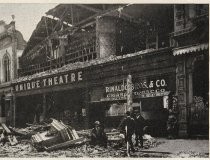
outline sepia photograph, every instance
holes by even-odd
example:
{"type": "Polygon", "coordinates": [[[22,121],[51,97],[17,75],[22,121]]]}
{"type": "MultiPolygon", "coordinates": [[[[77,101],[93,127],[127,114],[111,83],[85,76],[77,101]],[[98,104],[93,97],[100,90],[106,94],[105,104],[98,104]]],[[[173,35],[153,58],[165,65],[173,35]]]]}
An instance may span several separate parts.
{"type": "Polygon", "coordinates": [[[209,158],[209,3],[96,3],[82,3],[76,2],[70,3],[4,3],[0,2],[0,158],[137,158],[209,158]]]}

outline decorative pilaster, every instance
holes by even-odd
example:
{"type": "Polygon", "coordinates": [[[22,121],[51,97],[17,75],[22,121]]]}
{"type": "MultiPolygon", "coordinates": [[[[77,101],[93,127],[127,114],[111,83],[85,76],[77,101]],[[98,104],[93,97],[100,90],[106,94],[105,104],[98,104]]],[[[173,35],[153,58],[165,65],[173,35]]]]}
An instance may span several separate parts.
{"type": "Polygon", "coordinates": [[[186,137],[188,136],[187,129],[188,128],[187,123],[187,99],[186,94],[187,90],[186,85],[186,67],[185,60],[182,56],[182,58],[178,60],[177,64],[176,75],[176,88],[177,86],[176,93],[177,91],[176,95],[178,96],[178,101],[179,113],[178,117],[179,125],[179,137],[186,137]]]}

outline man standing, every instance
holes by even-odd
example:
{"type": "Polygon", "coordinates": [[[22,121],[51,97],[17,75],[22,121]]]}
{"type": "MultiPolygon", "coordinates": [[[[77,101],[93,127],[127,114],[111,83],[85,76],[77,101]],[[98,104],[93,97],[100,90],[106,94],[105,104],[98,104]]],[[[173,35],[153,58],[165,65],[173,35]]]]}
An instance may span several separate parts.
{"type": "Polygon", "coordinates": [[[106,148],[107,146],[107,137],[102,127],[101,126],[100,122],[99,121],[95,121],[95,127],[92,129],[91,134],[91,140],[90,144],[93,145],[97,145],[102,146],[106,148]]]}
{"type": "Polygon", "coordinates": [[[40,117],[43,111],[41,104],[37,104],[36,108],[35,109],[35,114],[34,123],[37,124],[35,123],[40,123],[40,117]]]}
{"type": "Polygon", "coordinates": [[[129,152],[130,152],[130,148],[132,152],[135,152],[135,150],[133,146],[132,139],[132,135],[134,134],[135,128],[135,122],[133,118],[132,119],[130,111],[127,111],[126,113],[126,117],[124,118],[120,124],[120,126],[119,126],[121,131],[125,134],[125,138],[126,144],[129,144],[128,151],[129,152]]]}
{"type": "Polygon", "coordinates": [[[169,139],[174,139],[176,137],[177,127],[177,119],[175,115],[173,114],[171,110],[169,110],[169,115],[167,123],[168,138],[169,139]]]}
{"type": "Polygon", "coordinates": [[[139,146],[138,145],[140,139],[140,143],[142,149],[143,147],[143,133],[144,135],[143,130],[145,124],[145,120],[144,119],[141,115],[139,111],[137,114],[136,112],[135,124],[135,128],[136,142],[135,146],[139,146]]]}

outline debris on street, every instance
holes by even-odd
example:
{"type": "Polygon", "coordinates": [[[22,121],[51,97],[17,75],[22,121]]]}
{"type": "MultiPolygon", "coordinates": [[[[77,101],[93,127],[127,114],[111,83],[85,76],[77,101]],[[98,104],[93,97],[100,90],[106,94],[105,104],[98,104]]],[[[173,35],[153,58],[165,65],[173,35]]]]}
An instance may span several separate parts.
{"type": "Polygon", "coordinates": [[[2,141],[3,145],[8,141],[10,142],[10,146],[11,144],[12,146],[17,144],[18,142],[15,136],[16,135],[13,135],[9,128],[3,123],[1,123],[1,124],[3,131],[1,134],[0,141],[1,143],[2,141]]]}
{"type": "Polygon", "coordinates": [[[157,146],[158,144],[157,140],[153,137],[147,134],[146,133],[143,137],[144,141],[144,148],[152,148],[157,146]]]}
{"type": "MultiPolygon", "coordinates": [[[[55,119],[51,119],[51,123],[39,124],[26,124],[29,126],[25,128],[17,128],[7,127],[5,124],[1,125],[3,132],[1,133],[0,152],[0,157],[21,157],[25,158],[30,157],[89,157],[127,157],[126,152],[126,146],[124,142],[124,135],[117,130],[107,130],[106,134],[108,139],[108,144],[107,148],[102,147],[98,146],[93,146],[89,145],[91,129],[76,131],[72,127],[65,124],[61,121],[55,119]],[[5,140],[3,134],[6,134],[6,139],[5,140]],[[10,137],[15,137],[16,141],[10,137]]],[[[166,152],[159,150],[154,150],[157,148],[168,144],[170,141],[163,139],[161,140],[157,138],[152,137],[151,135],[146,134],[143,136],[144,142],[144,148],[135,148],[136,152],[131,154],[131,157],[150,157],[163,158],[170,157],[174,158],[179,157],[187,158],[198,157],[204,157],[206,158],[210,155],[207,153],[203,153],[190,151],[186,152],[166,152]]],[[[135,135],[131,139],[135,141],[135,135]]]]}
{"type": "Polygon", "coordinates": [[[25,128],[14,128],[10,127],[10,129],[15,135],[19,136],[24,139],[27,138],[25,139],[30,139],[32,135],[36,134],[37,132],[41,132],[45,131],[50,127],[46,124],[43,125],[39,124],[26,124],[29,126],[25,128]]]}
{"type": "Polygon", "coordinates": [[[40,132],[36,133],[38,134],[32,135],[32,143],[36,149],[40,150],[44,149],[48,151],[57,149],[62,148],[68,147],[74,145],[80,144],[84,142],[85,139],[78,136],[77,132],[72,127],[65,125],[61,120],[60,122],[54,119],[52,119],[49,130],[39,133],[40,132]]]}

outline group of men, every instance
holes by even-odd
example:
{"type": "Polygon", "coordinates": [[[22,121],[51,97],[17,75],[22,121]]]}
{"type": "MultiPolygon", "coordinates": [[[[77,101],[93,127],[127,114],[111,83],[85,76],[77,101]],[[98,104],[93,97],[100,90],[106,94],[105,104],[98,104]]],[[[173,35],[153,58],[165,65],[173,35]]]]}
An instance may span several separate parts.
{"type": "Polygon", "coordinates": [[[126,114],[126,116],[122,121],[119,126],[119,129],[124,133],[125,137],[125,141],[129,146],[129,150],[130,148],[132,152],[135,152],[134,146],[132,141],[132,137],[135,133],[135,141],[136,139],[135,145],[136,147],[139,146],[139,140],[140,142],[140,147],[143,148],[143,134],[144,134],[143,130],[145,125],[145,121],[144,119],[139,112],[138,112],[132,116],[130,111],[127,111],[126,114]]]}
{"type": "MultiPolygon", "coordinates": [[[[123,133],[125,137],[125,141],[128,146],[129,144],[129,151],[130,149],[133,153],[135,151],[134,146],[132,140],[132,136],[135,134],[136,139],[135,137],[136,143],[135,141],[135,146],[138,146],[140,140],[140,147],[143,147],[143,129],[145,125],[145,123],[144,119],[139,112],[134,115],[132,117],[130,111],[128,111],[127,110],[126,115],[122,120],[119,126],[119,130],[123,133]]],[[[95,127],[92,129],[91,134],[91,142],[89,142],[93,145],[98,145],[102,146],[107,147],[107,137],[102,127],[101,126],[99,121],[96,121],[95,123],[95,127]]]]}

